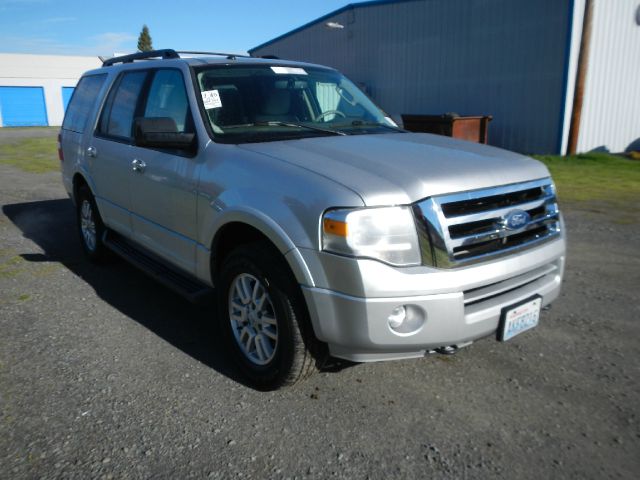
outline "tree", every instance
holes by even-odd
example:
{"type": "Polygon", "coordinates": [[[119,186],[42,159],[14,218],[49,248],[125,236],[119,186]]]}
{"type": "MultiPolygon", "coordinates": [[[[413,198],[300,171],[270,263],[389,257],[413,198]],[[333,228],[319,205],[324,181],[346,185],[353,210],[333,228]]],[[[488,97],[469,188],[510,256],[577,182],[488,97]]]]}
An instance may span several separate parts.
{"type": "Polygon", "coordinates": [[[152,39],[149,33],[149,30],[146,24],[143,26],[139,36],[138,41],[137,47],[140,52],[149,51],[153,50],[152,39]]]}

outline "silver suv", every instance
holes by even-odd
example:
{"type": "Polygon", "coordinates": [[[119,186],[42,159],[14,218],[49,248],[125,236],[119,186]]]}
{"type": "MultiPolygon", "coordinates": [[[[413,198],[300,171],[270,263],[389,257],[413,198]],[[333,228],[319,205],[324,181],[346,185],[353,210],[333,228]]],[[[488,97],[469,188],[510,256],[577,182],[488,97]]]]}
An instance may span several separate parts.
{"type": "Polygon", "coordinates": [[[503,341],[537,325],[541,309],[559,295],[565,256],[563,226],[549,172],[540,162],[511,152],[445,137],[404,132],[338,71],[320,65],[218,54],[197,56],[166,50],[115,57],[82,77],[71,100],[60,135],[63,182],[75,204],[82,246],[91,260],[104,261],[113,251],[193,301],[216,295],[217,319],[235,362],[251,383],[266,389],[294,383],[332,358],[363,362],[419,357],[434,351],[450,353],[482,337],[494,336],[503,341]]]}

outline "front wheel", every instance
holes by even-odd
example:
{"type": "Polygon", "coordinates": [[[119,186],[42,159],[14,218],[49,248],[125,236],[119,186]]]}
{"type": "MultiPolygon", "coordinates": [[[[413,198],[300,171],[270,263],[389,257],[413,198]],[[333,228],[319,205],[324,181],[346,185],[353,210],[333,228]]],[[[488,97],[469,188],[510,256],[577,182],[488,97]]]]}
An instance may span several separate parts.
{"type": "Polygon", "coordinates": [[[271,389],[293,384],[306,377],[315,370],[315,360],[308,347],[312,339],[304,301],[279,252],[263,244],[259,243],[239,247],[229,254],[222,264],[217,287],[218,295],[219,317],[226,342],[241,372],[254,387],[262,389],[271,389]]]}

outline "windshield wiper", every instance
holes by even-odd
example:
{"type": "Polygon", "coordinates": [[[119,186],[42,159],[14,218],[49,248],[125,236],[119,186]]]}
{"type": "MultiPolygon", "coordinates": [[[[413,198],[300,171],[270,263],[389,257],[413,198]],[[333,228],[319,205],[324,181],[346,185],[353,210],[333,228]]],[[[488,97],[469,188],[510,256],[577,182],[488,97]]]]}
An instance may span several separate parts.
{"type": "Polygon", "coordinates": [[[343,132],[331,129],[313,126],[300,123],[291,122],[285,121],[259,121],[251,123],[237,125],[233,125],[224,127],[224,128],[229,129],[246,127],[259,126],[272,126],[295,127],[316,131],[327,133],[334,135],[339,135],[343,136],[348,134],[343,132]]]}
{"type": "Polygon", "coordinates": [[[400,129],[402,128],[392,126],[385,123],[379,122],[367,122],[360,120],[355,120],[351,122],[352,127],[353,126],[373,126],[386,128],[397,132],[403,132],[406,130],[400,129]]]}

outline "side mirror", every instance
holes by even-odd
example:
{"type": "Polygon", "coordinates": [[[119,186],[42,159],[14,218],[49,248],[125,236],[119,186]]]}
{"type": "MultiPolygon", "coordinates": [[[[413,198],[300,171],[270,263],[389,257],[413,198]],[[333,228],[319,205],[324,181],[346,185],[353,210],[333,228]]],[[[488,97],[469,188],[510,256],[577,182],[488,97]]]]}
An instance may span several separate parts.
{"type": "Polygon", "coordinates": [[[136,146],[144,147],[170,149],[191,150],[195,145],[195,134],[178,132],[177,126],[174,119],[169,117],[165,117],[147,118],[141,117],[135,119],[134,126],[134,137],[136,146]]]}

